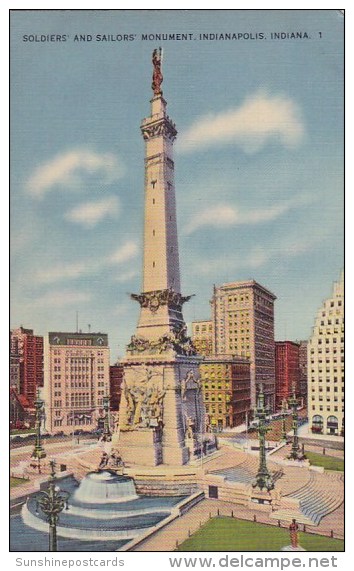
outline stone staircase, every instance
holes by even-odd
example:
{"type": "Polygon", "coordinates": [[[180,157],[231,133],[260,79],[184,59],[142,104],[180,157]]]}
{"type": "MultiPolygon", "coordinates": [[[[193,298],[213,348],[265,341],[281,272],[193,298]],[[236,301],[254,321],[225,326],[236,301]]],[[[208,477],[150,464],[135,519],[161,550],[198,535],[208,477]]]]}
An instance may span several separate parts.
{"type": "Polygon", "coordinates": [[[344,502],[344,491],[342,475],[333,473],[327,474],[323,474],[309,470],[310,476],[309,481],[296,490],[290,493],[282,500],[283,508],[272,513],[270,517],[274,519],[289,521],[295,517],[298,522],[310,525],[318,525],[323,517],[329,514],[338,508],[344,502]],[[292,502],[293,506],[289,510],[285,504],[286,500],[292,502]]]}

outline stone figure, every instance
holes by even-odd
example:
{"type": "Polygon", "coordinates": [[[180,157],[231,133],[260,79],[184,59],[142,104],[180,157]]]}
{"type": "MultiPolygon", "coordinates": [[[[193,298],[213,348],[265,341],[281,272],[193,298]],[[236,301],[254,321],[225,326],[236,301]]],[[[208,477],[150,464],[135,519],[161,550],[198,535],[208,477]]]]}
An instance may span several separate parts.
{"type": "Polygon", "coordinates": [[[189,417],[187,419],[187,424],[186,431],[185,435],[187,439],[189,439],[193,440],[195,437],[195,422],[193,418],[189,417]]]}
{"type": "Polygon", "coordinates": [[[163,76],[161,71],[162,55],[162,50],[160,47],[159,50],[155,49],[152,56],[153,70],[152,89],[155,95],[162,95],[161,85],[163,80],[163,76]]]}
{"type": "Polygon", "coordinates": [[[150,408],[150,414],[151,418],[157,419],[157,422],[162,421],[163,404],[163,399],[165,395],[165,391],[154,386],[151,393],[149,402],[150,408]]]}
{"type": "Polygon", "coordinates": [[[193,370],[189,370],[186,376],[181,382],[181,392],[182,398],[185,398],[186,392],[189,389],[196,389],[194,388],[200,389],[200,380],[195,378],[193,370]]]}
{"type": "Polygon", "coordinates": [[[109,457],[107,453],[108,452],[103,452],[98,468],[100,470],[101,470],[108,466],[107,465],[108,463],[109,457]]]}

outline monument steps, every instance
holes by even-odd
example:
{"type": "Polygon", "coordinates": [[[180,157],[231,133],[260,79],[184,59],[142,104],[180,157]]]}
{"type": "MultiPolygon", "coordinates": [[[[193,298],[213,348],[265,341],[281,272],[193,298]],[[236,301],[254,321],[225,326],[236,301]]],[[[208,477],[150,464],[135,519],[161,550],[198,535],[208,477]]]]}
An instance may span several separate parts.
{"type": "Polygon", "coordinates": [[[318,525],[322,518],[337,509],[343,503],[344,497],[344,490],[341,478],[331,477],[329,478],[327,474],[320,474],[312,471],[309,483],[295,492],[288,494],[287,498],[293,498],[299,500],[301,513],[313,521],[313,525],[318,525]]]}
{"type": "Polygon", "coordinates": [[[295,518],[298,523],[306,525],[313,526],[314,524],[313,520],[306,516],[299,510],[294,509],[290,508],[284,508],[271,513],[269,517],[272,519],[283,521],[290,522],[295,518]]]}

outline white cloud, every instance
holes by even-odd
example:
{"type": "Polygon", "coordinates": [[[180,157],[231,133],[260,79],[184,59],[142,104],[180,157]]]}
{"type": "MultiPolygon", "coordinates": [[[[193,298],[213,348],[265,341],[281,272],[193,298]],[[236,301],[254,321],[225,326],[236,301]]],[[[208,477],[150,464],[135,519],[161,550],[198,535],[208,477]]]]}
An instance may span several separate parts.
{"type": "Polygon", "coordinates": [[[129,299],[127,295],[127,302],[125,305],[124,303],[118,304],[113,308],[113,313],[116,315],[121,316],[126,314],[130,308],[129,305],[129,299]]]}
{"type": "Polygon", "coordinates": [[[84,261],[59,264],[37,271],[34,275],[34,282],[44,284],[54,283],[61,280],[76,279],[86,275],[91,275],[100,271],[106,267],[110,267],[124,263],[134,258],[139,251],[137,244],[132,241],[128,241],[119,248],[112,254],[105,257],[92,259],[84,261]]]}
{"type": "Polygon", "coordinates": [[[236,209],[229,205],[216,205],[200,212],[190,220],[182,232],[187,235],[204,226],[210,226],[218,228],[223,228],[227,226],[234,225],[238,220],[238,213],[236,209]]]}
{"type": "Polygon", "coordinates": [[[51,283],[65,279],[73,279],[78,278],[87,273],[88,273],[88,266],[83,262],[75,262],[77,263],[60,264],[40,270],[35,274],[35,278],[38,283],[51,283]]]}
{"type": "Polygon", "coordinates": [[[245,224],[256,224],[271,221],[276,219],[283,214],[290,210],[290,208],[303,204],[303,202],[300,198],[298,201],[292,200],[265,208],[254,209],[244,212],[240,211],[236,207],[227,204],[211,206],[200,212],[190,220],[182,232],[187,235],[191,234],[203,226],[218,228],[224,228],[230,226],[245,224]]]}
{"type": "Polygon", "coordinates": [[[234,251],[232,253],[222,252],[216,257],[208,259],[202,259],[199,257],[197,261],[191,266],[195,275],[201,274],[210,276],[225,275],[225,273],[239,270],[248,269],[254,270],[262,267],[270,262],[277,263],[282,260],[299,256],[316,248],[321,241],[320,237],[314,236],[309,237],[304,236],[302,239],[290,237],[281,244],[283,245],[276,244],[264,247],[260,246],[255,246],[245,253],[241,254],[234,251]]]}
{"type": "Polygon", "coordinates": [[[119,264],[127,261],[133,258],[137,255],[139,250],[136,242],[132,241],[128,241],[122,246],[117,249],[108,259],[109,262],[115,264],[119,264]]]}
{"type": "Polygon", "coordinates": [[[130,281],[130,280],[139,275],[139,271],[137,270],[131,270],[131,271],[120,273],[115,279],[115,281],[122,283],[130,281]]]}
{"type": "Polygon", "coordinates": [[[49,292],[36,299],[31,302],[31,306],[38,307],[62,307],[76,304],[91,301],[91,294],[86,292],[75,291],[69,290],[58,290],[49,292]]]}
{"type": "Polygon", "coordinates": [[[120,210],[118,198],[113,196],[109,196],[101,200],[87,202],[79,204],[65,214],[65,218],[70,221],[80,224],[85,227],[92,228],[105,218],[116,218],[120,210]]]}
{"type": "Polygon", "coordinates": [[[245,100],[240,107],[234,108],[215,114],[209,114],[201,117],[192,124],[186,131],[181,133],[178,143],[178,150],[184,153],[202,150],[209,147],[220,146],[230,142],[239,146],[245,153],[253,153],[259,150],[270,140],[276,140],[287,147],[294,147],[300,143],[304,134],[304,128],[299,107],[294,101],[283,95],[271,96],[263,92],[259,92],[245,100]]]}
{"type": "Polygon", "coordinates": [[[81,185],[87,176],[100,175],[103,183],[108,184],[120,178],[123,174],[123,168],[116,156],[110,153],[102,154],[96,153],[92,151],[83,149],[77,149],[60,154],[59,153],[56,157],[37,167],[33,174],[27,182],[27,190],[34,198],[42,198],[46,193],[59,187],[68,187],[72,190],[81,185]]]}

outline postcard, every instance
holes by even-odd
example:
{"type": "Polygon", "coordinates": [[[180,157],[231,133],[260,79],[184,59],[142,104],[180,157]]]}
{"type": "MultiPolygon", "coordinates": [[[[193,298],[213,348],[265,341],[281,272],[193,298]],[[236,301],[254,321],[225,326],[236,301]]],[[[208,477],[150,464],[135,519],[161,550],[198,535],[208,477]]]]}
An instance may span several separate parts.
{"type": "Polygon", "coordinates": [[[21,10],[10,10],[11,260],[10,410],[10,551],[23,553],[19,566],[40,551],[43,565],[54,565],[51,552],[71,552],[71,560],[85,553],[82,565],[122,565],[129,552],[169,552],[169,566],[247,566],[244,553],[253,552],[253,564],[259,567],[257,552],[301,552],[344,552],[344,304],[343,167],[344,15],[342,10],[110,10],[21,10]],[[185,552],[210,552],[204,563],[179,556],[185,552]]]}

